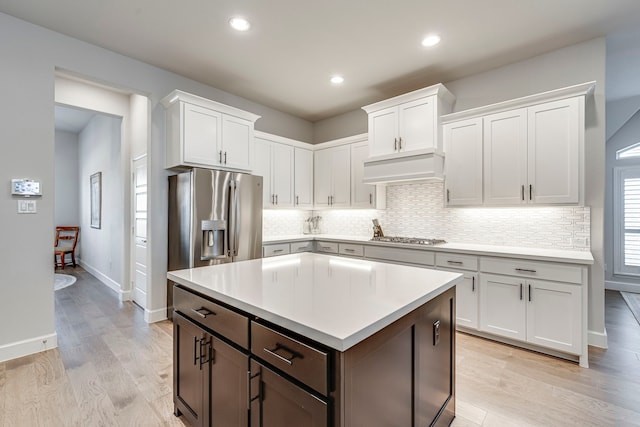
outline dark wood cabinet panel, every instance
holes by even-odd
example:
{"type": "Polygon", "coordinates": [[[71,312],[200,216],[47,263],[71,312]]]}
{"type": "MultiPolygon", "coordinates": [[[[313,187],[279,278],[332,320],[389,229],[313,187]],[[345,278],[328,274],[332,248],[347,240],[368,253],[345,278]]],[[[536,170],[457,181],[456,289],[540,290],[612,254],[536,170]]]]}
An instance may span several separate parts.
{"type": "Polygon", "coordinates": [[[210,384],[211,389],[209,405],[211,409],[211,427],[248,426],[248,381],[249,357],[220,340],[213,338],[213,352],[211,364],[211,373],[210,384]]]}

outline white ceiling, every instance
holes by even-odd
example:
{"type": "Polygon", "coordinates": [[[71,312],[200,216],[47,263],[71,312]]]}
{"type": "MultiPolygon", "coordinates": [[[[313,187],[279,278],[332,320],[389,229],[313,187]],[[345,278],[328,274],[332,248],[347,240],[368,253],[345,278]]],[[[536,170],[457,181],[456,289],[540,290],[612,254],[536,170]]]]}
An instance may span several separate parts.
{"type": "Polygon", "coordinates": [[[366,104],[438,82],[445,82],[627,28],[640,22],[640,0],[326,0],[316,1],[292,0],[0,0],[0,11],[169,70],[209,85],[312,121],[356,109],[366,104]],[[252,28],[246,33],[234,32],[228,25],[229,17],[242,14],[252,22],[252,28]],[[442,35],[442,43],[435,48],[423,48],[420,40],[430,31],[442,35]],[[342,73],[346,80],[341,87],[332,86],[328,80],[333,73],[342,73]]]}

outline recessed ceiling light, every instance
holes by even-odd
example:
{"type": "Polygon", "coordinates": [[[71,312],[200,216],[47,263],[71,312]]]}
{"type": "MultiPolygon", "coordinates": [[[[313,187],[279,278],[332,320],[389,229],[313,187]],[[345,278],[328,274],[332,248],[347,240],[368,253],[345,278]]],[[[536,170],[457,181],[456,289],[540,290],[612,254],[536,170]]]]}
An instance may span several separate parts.
{"type": "Polygon", "coordinates": [[[331,77],[330,82],[333,84],[341,84],[344,82],[344,78],[342,76],[338,75],[335,75],[331,77]]]}
{"type": "Polygon", "coordinates": [[[230,19],[229,23],[233,29],[240,31],[247,31],[250,27],[250,23],[246,19],[239,17],[235,17],[230,19]]]}
{"type": "Polygon", "coordinates": [[[422,41],[422,45],[426,47],[431,47],[437,45],[441,40],[440,36],[433,34],[434,35],[429,35],[425,37],[422,41]]]}

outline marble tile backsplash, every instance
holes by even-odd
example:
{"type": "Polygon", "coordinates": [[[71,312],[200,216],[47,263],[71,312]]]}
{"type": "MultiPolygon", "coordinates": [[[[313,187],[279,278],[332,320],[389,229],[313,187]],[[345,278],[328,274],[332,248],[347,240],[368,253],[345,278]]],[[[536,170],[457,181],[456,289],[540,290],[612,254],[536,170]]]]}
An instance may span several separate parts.
{"type": "Polygon", "coordinates": [[[264,211],[263,236],[274,236],[301,233],[304,220],[311,215],[321,215],[320,228],[323,233],[358,236],[370,236],[372,232],[371,218],[379,218],[385,234],[414,237],[441,238],[451,242],[582,250],[588,250],[590,233],[590,207],[525,207],[503,208],[445,208],[443,204],[444,183],[440,182],[425,182],[409,184],[389,185],[387,189],[387,210],[327,210],[310,212],[296,211],[264,211]]]}

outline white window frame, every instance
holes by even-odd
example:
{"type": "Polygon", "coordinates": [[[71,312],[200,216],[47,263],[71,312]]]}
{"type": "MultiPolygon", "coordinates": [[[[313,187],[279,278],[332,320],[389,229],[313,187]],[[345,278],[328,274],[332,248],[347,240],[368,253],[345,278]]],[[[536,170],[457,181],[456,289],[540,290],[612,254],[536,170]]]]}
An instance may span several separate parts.
{"type": "Polygon", "coordinates": [[[619,167],[614,167],[614,204],[613,208],[614,218],[614,275],[635,276],[640,277],[640,267],[636,266],[629,266],[624,263],[625,236],[624,221],[624,187],[624,180],[630,178],[640,178],[640,166],[623,166],[619,167]]]}
{"type": "Polygon", "coordinates": [[[640,156],[640,142],[633,144],[621,149],[616,152],[616,159],[621,160],[632,159],[636,159],[640,156]],[[629,151],[633,154],[628,155],[629,151]],[[636,149],[639,152],[635,153],[636,149]]]}

